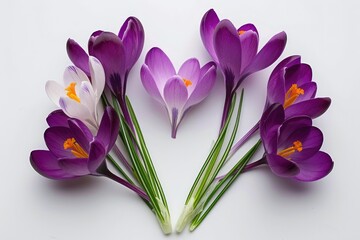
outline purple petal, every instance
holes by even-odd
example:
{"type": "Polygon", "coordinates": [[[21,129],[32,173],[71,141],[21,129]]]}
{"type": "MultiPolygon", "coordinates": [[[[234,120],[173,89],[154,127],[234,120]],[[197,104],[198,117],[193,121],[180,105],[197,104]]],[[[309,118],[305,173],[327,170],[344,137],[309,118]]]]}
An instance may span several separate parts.
{"type": "Polygon", "coordinates": [[[261,70],[269,66],[273,63],[279,58],[283,51],[285,47],[287,39],[286,33],[284,32],[280,32],[271,38],[260,51],[256,56],[251,64],[244,70],[243,75],[247,76],[253,73],[261,70]]]}
{"type": "Polygon", "coordinates": [[[233,75],[235,80],[238,80],[241,71],[242,59],[242,50],[240,41],[237,30],[229,20],[222,20],[217,26],[214,33],[214,47],[218,60],[223,72],[230,71],[233,75]]]}
{"type": "Polygon", "coordinates": [[[298,97],[293,104],[295,104],[295,103],[311,99],[315,97],[317,89],[317,84],[314,82],[308,82],[299,86],[298,87],[304,90],[304,94],[303,95],[299,95],[298,97]]]}
{"type": "Polygon", "coordinates": [[[284,111],[282,105],[278,104],[274,104],[270,106],[269,106],[263,114],[261,118],[259,128],[260,126],[260,131],[261,139],[262,139],[265,150],[268,153],[276,153],[277,149],[277,144],[278,130],[279,126],[283,123],[284,119],[284,111]]]}
{"type": "Polygon", "coordinates": [[[299,116],[301,117],[297,117],[291,118],[285,121],[281,126],[279,130],[278,144],[279,143],[280,144],[286,141],[290,136],[290,135],[298,129],[300,128],[312,126],[312,122],[311,118],[304,116],[299,116]]]}
{"type": "Polygon", "coordinates": [[[163,104],[165,104],[162,97],[154,78],[151,72],[146,64],[143,64],[143,65],[140,72],[141,80],[144,87],[148,94],[159,102],[163,104]]]}
{"type": "Polygon", "coordinates": [[[299,102],[289,106],[285,111],[286,118],[288,118],[301,115],[305,115],[310,117],[314,119],[318,117],[324,113],[329,107],[331,103],[331,99],[327,97],[323,97],[325,98],[318,98],[310,99],[305,101],[299,102]]]}
{"type": "Polygon", "coordinates": [[[167,55],[159,48],[154,48],[150,49],[146,56],[145,61],[145,63],[148,67],[153,76],[157,86],[160,91],[163,89],[168,79],[175,75],[176,73],[173,65],[167,55]]]}
{"type": "Polygon", "coordinates": [[[220,21],[216,13],[213,9],[210,9],[209,11],[205,13],[201,21],[200,28],[201,38],[204,45],[207,50],[213,59],[214,61],[218,63],[218,59],[215,52],[214,47],[213,39],[214,35],[214,32],[217,25],[220,21]]]}
{"type": "Polygon", "coordinates": [[[88,168],[88,159],[86,158],[64,158],[59,160],[59,164],[63,170],[75,176],[80,176],[89,175],[90,173],[89,169],[88,168]]]}
{"type": "Polygon", "coordinates": [[[333,162],[331,158],[327,153],[323,152],[320,151],[310,158],[299,161],[296,161],[296,163],[300,169],[300,172],[295,178],[300,181],[314,181],[320,179],[324,177],[330,173],[333,167],[333,162]]]}
{"type": "Polygon", "coordinates": [[[258,35],[257,33],[251,30],[249,30],[240,35],[241,46],[242,52],[242,60],[241,67],[242,67],[241,71],[243,71],[253,60],[257,53],[258,49],[258,41],[259,43],[258,35]]]}
{"type": "Polygon", "coordinates": [[[200,76],[200,66],[199,62],[196,58],[193,58],[189,59],[183,63],[178,72],[178,75],[182,78],[184,78],[191,81],[192,83],[192,85],[188,86],[188,90],[190,91],[196,86],[200,76]]]}
{"type": "Polygon", "coordinates": [[[169,110],[176,109],[178,109],[180,113],[181,112],[183,107],[185,104],[188,98],[188,92],[185,85],[183,81],[180,77],[176,76],[174,76],[168,80],[164,88],[164,99],[166,103],[169,110]]]}
{"type": "Polygon", "coordinates": [[[68,120],[69,118],[62,110],[58,109],[60,110],[56,110],[50,113],[46,119],[47,122],[50,127],[60,126],[64,127],[68,127],[68,120]]]}
{"type": "Polygon", "coordinates": [[[30,162],[33,168],[40,174],[45,177],[58,180],[59,179],[65,179],[74,178],[75,176],[66,172],[60,167],[58,163],[58,159],[49,151],[41,150],[36,150],[31,152],[30,157],[30,162]]]}
{"type": "Polygon", "coordinates": [[[323,134],[318,128],[309,126],[305,127],[299,128],[293,132],[286,138],[282,137],[283,141],[278,143],[278,150],[280,151],[288,148],[293,146],[294,142],[299,141],[302,143],[302,151],[296,151],[289,157],[293,160],[301,160],[306,159],[312,156],[317,152],[318,152],[322,145],[323,141],[323,134]]]}
{"type": "Polygon", "coordinates": [[[143,48],[144,42],[144,30],[142,25],[138,19],[134,17],[129,17],[122,26],[120,30],[118,35],[119,37],[122,41],[124,46],[126,57],[126,69],[129,71],[133,66],[138,59],[140,55],[143,48]]]}
{"type": "Polygon", "coordinates": [[[93,46],[96,39],[102,32],[103,34],[103,31],[102,30],[98,30],[94,32],[93,32],[90,37],[88,41],[88,49],[89,55],[94,56],[93,50],[93,46]]]}
{"type": "Polygon", "coordinates": [[[116,94],[122,94],[124,90],[125,73],[126,69],[125,70],[126,62],[124,46],[118,36],[112,33],[108,32],[102,32],[95,40],[93,46],[93,54],[102,64],[105,72],[107,84],[111,87],[112,91],[116,94]]]}
{"type": "Polygon", "coordinates": [[[266,156],[267,162],[272,172],[277,175],[281,177],[284,177],[288,178],[296,176],[300,171],[296,164],[282,157],[275,154],[269,154],[267,155],[266,156]]]}
{"type": "Polygon", "coordinates": [[[191,93],[189,92],[190,95],[188,100],[184,108],[185,110],[194,105],[200,102],[205,98],[206,98],[214,86],[216,78],[216,67],[214,63],[212,63],[213,64],[212,66],[201,78],[191,93]]]}
{"type": "Polygon", "coordinates": [[[270,78],[268,82],[267,89],[267,104],[269,104],[278,103],[283,104],[285,100],[285,92],[286,94],[285,86],[284,71],[282,68],[281,72],[284,74],[279,73],[272,76],[270,78]]]}
{"type": "Polygon", "coordinates": [[[290,67],[296,64],[300,64],[301,62],[301,56],[299,55],[292,55],[294,56],[290,56],[284,59],[275,67],[270,76],[270,78],[274,77],[280,70],[286,67],[290,67]]]}
{"type": "Polygon", "coordinates": [[[50,128],[49,128],[45,131],[44,136],[45,141],[48,148],[55,156],[59,158],[66,157],[74,157],[70,150],[65,150],[64,147],[64,143],[67,139],[75,137],[74,136],[72,132],[71,132],[69,128],[63,127],[52,127],[50,128]]]}
{"type": "Polygon", "coordinates": [[[237,30],[238,32],[243,31],[252,31],[254,32],[259,36],[258,32],[256,28],[253,24],[249,23],[247,24],[245,24],[242,26],[237,30]]]}
{"type": "Polygon", "coordinates": [[[85,72],[87,76],[90,76],[90,72],[88,62],[89,64],[89,57],[88,55],[80,45],[72,39],[68,39],[66,46],[67,50],[67,53],[70,59],[76,67],[80,68],[81,70],[85,72]]]}
{"type": "Polygon", "coordinates": [[[107,154],[101,142],[100,142],[96,140],[91,143],[89,156],[88,167],[89,171],[93,174],[97,174],[97,170],[101,164],[105,161],[106,155],[107,154]]]}
{"type": "Polygon", "coordinates": [[[106,108],[103,115],[96,138],[97,141],[101,142],[106,152],[109,152],[115,143],[116,140],[119,132],[119,119],[117,114],[114,109],[110,107],[106,107],[106,108]]]}
{"type": "Polygon", "coordinates": [[[303,64],[297,64],[290,67],[286,69],[285,76],[285,88],[288,89],[292,86],[292,84],[302,85],[311,81],[312,77],[312,71],[311,67],[307,64],[301,63],[303,64]]]}
{"type": "Polygon", "coordinates": [[[76,119],[70,119],[68,122],[70,130],[76,140],[77,143],[87,152],[89,152],[89,143],[93,140],[93,136],[91,132],[87,126],[82,122],[76,119]]]}

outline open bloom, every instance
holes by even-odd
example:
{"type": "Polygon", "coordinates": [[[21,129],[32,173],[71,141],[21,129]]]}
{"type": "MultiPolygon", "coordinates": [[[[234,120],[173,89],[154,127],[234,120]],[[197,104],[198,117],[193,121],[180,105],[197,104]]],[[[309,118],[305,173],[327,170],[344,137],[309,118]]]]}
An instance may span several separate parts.
{"type": "Polygon", "coordinates": [[[317,87],[316,83],[312,81],[312,68],[307,64],[301,63],[301,56],[290,56],[279,63],[272,72],[268,82],[267,91],[267,100],[266,107],[270,106],[271,104],[278,103],[282,104],[285,111],[285,117],[287,118],[304,115],[315,118],[323,114],[327,110],[331,103],[331,99],[327,97],[319,98],[315,98],[317,87]]]}
{"type": "Polygon", "coordinates": [[[112,148],[115,143],[119,129],[119,120],[115,111],[111,108],[107,107],[102,118],[97,136],[93,135],[87,126],[77,119],[69,118],[60,110],[55,111],[48,116],[47,120],[49,127],[44,134],[46,144],[49,150],[35,150],[30,153],[30,161],[34,169],[40,174],[48,178],[55,179],[64,179],[73,178],[85,175],[100,175],[99,169],[103,164],[106,156],[112,148]]]}
{"type": "Polygon", "coordinates": [[[319,129],[313,126],[311,118],[306,116],[296,117],[290,118],[284,121],[285,117],[283,106],[279,104],[273,104],[265,111],[260,123],[260,134],[264,145],[266,161],[273,173],[281,177],[292,178],[301,181],[314,181],[324,177],[333,169],[333,162],[331,158],[327,153],[320,151],[323,140],[323,134],[319,129]]]}
{"type": "Polygon", "coordinates": [[[67,45],[67,49],[68,55],[74,65],[81,69],[89,76],[90,72],[86,63],[90,55],[99,59],[103,66],[105,71],[107,85],[119,99],[123,99],[125,95],[126,89],[127,77],[129,72],[139,57],[141,53],[144,43],[144,30],[140,21],[134,17],[128,17],[120,29],[118,35],[110,32],[98,31],[94,32],[90,37],[88,44],[89,55],[85,52],[78,43],[71,39],[68,40],[67,45]]]}
{"type": "Polygon", "coordinates": [[[141,79],[144,87],[149,94],[151,96],[163,105],[165,105],[168,112],[172,128],[172,137],[175,139],[177,128],[184,115],[189,108],[203,100],[209,93],[214,86],[216,75],[216,67],[214,63],[210,62],[201,67],[198,60],[194,58],[189,59],[183,63],[177,74],[173,65],[167,55],[160,48],[153,48],[146,54],[145,63],[141,69],[141,79]]]}
{"type": "Polygon", "coordinates": [[[54,81],[47,81],[45,89],[50,99],[59,107],[63,110],[65,114],[72,118],[76,118],[82,121],[94,131],[98,128],[99,124],[97,113],[97,106],[103,91],[105,83],[105,77],[103,68],[100,62],[95,57],[89,57],[89,66],[91,78],[91,82],[85,73],[80,69],[74,66],[66,68],[63,79],[64,81],[64,86],[54,81]]]}

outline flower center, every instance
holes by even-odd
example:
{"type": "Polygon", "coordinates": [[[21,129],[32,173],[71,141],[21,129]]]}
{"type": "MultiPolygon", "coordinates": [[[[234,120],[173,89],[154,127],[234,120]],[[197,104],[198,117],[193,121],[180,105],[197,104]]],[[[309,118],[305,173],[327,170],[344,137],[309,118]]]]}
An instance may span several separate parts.
{"type": "Polygon", "coordinates": [[[244,34],[246,31],[244,30],[239,30],[238,33],[240,35],[244,34]]]}
{"type": "Polygon", "coordinates": [[[299,96],[304,94],[304,90],[303,89],[298,87],[297,84],[292,84],[292,85],[286,93],[285,95],[284,108],[285,109],[294,103],[299,96]]]}
{"type": "Polygon", "coordinates": [[[64,149],[65,150],[70,149],[72,154],[76,157],[79,158],[88,158],[89,156],[87,152],[76,142],[75,138],[69,138],[65,140],[63,145],[64,149]]]}
{"type": "Polygon", "coordinates": [[[79,103],[80,103],[80,99],[77,95],[75,89],[76,84],[75,82],[71,82],[67,88],[65,88],[65,91],[67,91],[67,95],[69,98],[74,100],[78,102],[79,103]]]}
{"type": "Polygon", "coordinates": [[[303,150],[302,144],[301,141],[297,140],[298,141],[293,142],[293,146],[292,146],[281,151],[277,153],[280,156],[289,160],[292,160],[288,157],[290,156],[297,151],[300,152],[303,150]]]}
{"type": "Polygon", "coordinates": [[[188,80],[190,79],[183,78],[183,81],[186,87],[188,87],[192,85],[192,81],[188,80]]]}

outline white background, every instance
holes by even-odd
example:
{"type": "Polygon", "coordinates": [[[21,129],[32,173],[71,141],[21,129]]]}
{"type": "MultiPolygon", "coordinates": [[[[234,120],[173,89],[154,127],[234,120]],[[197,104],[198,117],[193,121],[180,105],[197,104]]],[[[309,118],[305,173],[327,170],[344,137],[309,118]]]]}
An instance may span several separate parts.
{"type": "MultiPolygon", "coordinates": [[[[360,54],[359,15],[360,4],[357,0],[299,1],[274,0],[270,1],[127,1],[4,1],[0,2],[0,70],[1,92],[0,193],[0,239],[8,239],[67,240],[78,239],[302,239],[360,239],[358,216],[360,212],[360,161],[358,153],[359,115],[358,99],[360,54]],[[204,160],[217,133],[220,120],[224,95],[222,79],[220,75],[214,90],[206,100],[187,114],[179,129],[178,138],[174,140],[170,138],[170,127],[165,110],[149,97],[140,83],[139,70],[147,51],[154,46],[159,46],[168,54],[177,69],[188,57],[198,57],[203,65],[210,59],[200,40],[199,25],[203,15],[209,8],[215,8],[220,18],[228,18],[237,26],[252,21],[259,30],[262,46],[273,34],[285,30],[288,35],[288,43],[282,58],[294,54],[301,54],[303,61],[313,66],[314,79],[318,84],[318,96],[331,96],[333,103],[327,113],[315,121],[315,125],[321,128],[325,136],[323,150],[330,153],[335,163],[334,171],[321,181],[306,184],[277,178],[266,168],[257,169],[240,177],[199,228],[193,234],[186,230],[181,234],[163,235],[153,215],[136,195],[104,178],[86,177],[75,181],[57,182],[43,178],[32,169],[29,163],[30,150],[46,148],[41,135],[46,128],[45,118],[55,107],[47,98],[44,88],[46,80],[62,81],[63,70],[70,64],[65,49],[66,40],[71,37],[85,47],[89,36],[94,30],[100,29],[117,32],[125,19],[132,14],[142,21],[147,35],[143,52],[129,77],[128,92],[138,116],[150,151],[168,199],[173,222],[175,223],[191,185],[204,160]]],[[[246,94],[239,137],[260,118],[265,96],[265,86],[272,67],[256,74],[245,82],[246,94]]]]}

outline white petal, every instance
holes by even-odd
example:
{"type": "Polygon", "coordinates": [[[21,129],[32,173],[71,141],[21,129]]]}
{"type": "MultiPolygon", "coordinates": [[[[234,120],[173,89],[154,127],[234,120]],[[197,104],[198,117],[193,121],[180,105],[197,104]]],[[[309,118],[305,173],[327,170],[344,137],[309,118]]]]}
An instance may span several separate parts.
{"type": "Polygon", "coordinates": [[[48,81],[45,86],[45,89],[47,94],[51,101],[53,101],[57,106],[61,106],[59,104],[59,99],[62,97],[66,96],[64,87],[60,85],[60,84],[55,81],[48,81]]]}
{"type": "Polygon", "coordinates": [[[91,74],[91,78],[93,89],[96,97],[96,101],[97,103],[100,99],[100,98],[105,86],[105,75],[104,70],[99,60],[94,57],[90,56],[89,59],[89,66],[91,74]]]}
{"type": "Polygon", "coordinates": [[[61,97],[59,101],[60,108],[62,109],[67,116],[78,119],[84,122],[84,123],[92,119],[92,117],[87,107],[77,102],[76,101],[66,97],[61,97]]]}
{"type": "Polygon", "coordinates": [[[77,86],[78,85],[79,85],[84,81],[90,82],[86,74],[80,69],[74,66],[70,66],[65,69],[63,79],[64,77],[64,86],[66,87],[71,84],[69,83],[75,82],[77,86]]]}
{"type": "Polygon", "coordinates": [[[90,82],[82,82],[80,86],[78,87],[78,91],[81,105],[83,105],[88,108],[88,109],[91,114],[91,115],[95,116],[95,101],[96,101],[93,89],[92,90],[92,86],[90,82]]]}

